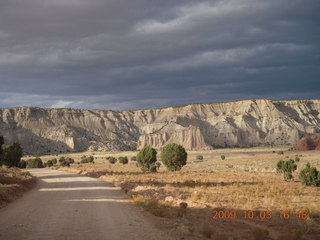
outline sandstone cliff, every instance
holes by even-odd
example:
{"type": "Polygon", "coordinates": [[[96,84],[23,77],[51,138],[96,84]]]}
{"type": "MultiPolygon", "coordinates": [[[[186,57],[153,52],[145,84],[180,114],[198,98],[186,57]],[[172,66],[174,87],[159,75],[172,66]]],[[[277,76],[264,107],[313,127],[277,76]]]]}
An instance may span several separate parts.
{"type": "Polygon", "coordinates": [[[202,134],[201,133],[200,128],[193,126],[188,127],[174,130],[163,130],[154,133],[141,135],[139,138],[137,146],[138,149],[149,145],[158,148],[168,143],[178,143],[185,147],[186,149],[191,150],[203,150],[212,149],[211,145],[207,145],[202,134]]]}
{"type": "Polygon", "coordinates": [[[71,109],[49,109],[22,107],[16,108],[0,109],[0,134],[5,137],[7,144],[17,140],[21,142],[27,153],[39,153],[96,150],[106,151],[115,150],[132,150],[148,145],[154,146],[158,148],[169,142],[176,142],[183,145],[188,149],[205,149],[213,147],[223,147],[269,145],[292,145],[308,133],[315,133],[320,132],[320,100],[281,101],[259,100],[247,100],[234,102],[206,104],[194,104],[186,106],[130,111],[85,110],[71,109]]]}

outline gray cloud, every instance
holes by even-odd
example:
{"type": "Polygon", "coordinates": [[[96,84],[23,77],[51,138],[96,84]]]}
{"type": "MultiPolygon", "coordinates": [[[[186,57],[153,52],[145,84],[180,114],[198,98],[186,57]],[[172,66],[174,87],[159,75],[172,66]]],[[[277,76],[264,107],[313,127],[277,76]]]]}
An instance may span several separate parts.
{"type": "Polygon", "coordinates": [[[25,106],[91,108],[116,109],[133,109],[187,104],[197,102],[226,101],[253,98],[288,99],[319,98],[320,94],[320,40],[319,17],[320,3],[316,0],[303,1],[299,0],[268,1],[250,0],[181,1],[113,0],[109,1],[97,0],[72,0],[68,1],[30,0],[1,0],[0,8],[0,107],[25,106]]]}

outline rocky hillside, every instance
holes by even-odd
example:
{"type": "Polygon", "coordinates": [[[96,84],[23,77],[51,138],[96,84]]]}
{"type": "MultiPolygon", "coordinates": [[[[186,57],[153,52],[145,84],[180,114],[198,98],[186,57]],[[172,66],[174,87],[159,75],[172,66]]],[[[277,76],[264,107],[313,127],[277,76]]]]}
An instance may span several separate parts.
{"type": "Polygon", "coordinates": [[[186,106],[130,111],[85,110],[69,109],[49,109],[22,107],[16,108],[0,109],[0,135],[4,136],[7,144],[19,140],[27,153],[41,153],[94,150],[133,150],[148,145],[158,148],[169,142],[176,142],[182,144],[188,149],[208,149],[216,147],[244,147],[262,145],[294,145],[298,139],[309,133],[315,133],[320,132],[320,100],[281,101],[259,100],[247,100],[234,102],[206,104],[194,104],[186,106]]]}

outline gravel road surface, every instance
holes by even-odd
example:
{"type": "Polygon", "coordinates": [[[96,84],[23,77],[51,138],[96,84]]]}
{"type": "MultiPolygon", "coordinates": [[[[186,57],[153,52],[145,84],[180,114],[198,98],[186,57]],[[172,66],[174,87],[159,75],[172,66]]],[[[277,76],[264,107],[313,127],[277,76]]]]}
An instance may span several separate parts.
{"type": "Polygon", "coordinates": [[[9,240],[40,240],[51,239],[57,240],[61,239],[76,240],[97,240],[101,239],[108,240],[154,240],[173,239],[164,232],[155,227],[147,218],[141,209],[132,204],[127,196],[123,192],[109,183],[103,182],[89,177],[55,170],[45,169],[33,169],[29,171],[38,178],[38,183],[36,188],[27,193],[22,197],[0,210],[0,239],[9,240]]]}

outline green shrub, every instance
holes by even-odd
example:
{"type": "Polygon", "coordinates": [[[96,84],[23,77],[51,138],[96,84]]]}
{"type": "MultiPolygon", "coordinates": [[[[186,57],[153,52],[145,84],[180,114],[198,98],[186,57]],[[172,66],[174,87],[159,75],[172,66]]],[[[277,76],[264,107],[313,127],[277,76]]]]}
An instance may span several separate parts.
{"type": "Polygon", "coordinates": [[[70,163],[65,160],[66,161],[60,161],[62,162],[58,161],[60,162],[60,166],[65,167],[70,167],[70,163]]]}
{"type": "Polygon", "coordinates": [[[225,160],[225,155],[221,155],[221,160],[225,160]]]}
{"type": "Polygon", "coordinates": [[[160,155],[162,163],[166,166],[168,170],[173,171],[181,170],[181,169],[187,162],[187,153],[183,147],[184,146],[179,145],[175,143],[170,143],[163,147],[161,151],[161,155],[160,155]]]}
{"type": "Polygon", "coordinates": [[[85,163],[89,163],[88,162],[86,158],[85,159],[81,159],[80,162],[81,164],[85,163]]]}
{"type": "Polygon", "coordinates": [[[67,157],[66,160],[67,163],[71,164],[75,162],[74,159],[73,159],[69,157],[67,157]]]}
{"type": "Polygon", "coordinates": [[[26,168],[27,164],[27,162],[23,160],[20,160],[19,165],[18,163],[18,168],[22,168],[20,169],[25,168],[26,168]]]}
{"type": "Polygon", "coordinates": [[[291,159],[287,161],[279,160],[277,163],[277,164],[276,168],[278,173],[283,173],[283,177],[285,181],[287,181],[294,178],[293,177],[292,173],[297,169],[297,166],[292,159],[291,159]]]}
{"type": "Polygon", "coordinates": [[[57,164],[57,159],[55,158],[51,160],[54,165],[57,164]]]}
{"type": "Polygon", "coordinates": [[[43,163],[41,159],[42,158],[36,157],[38,158],[30,159],[27,161],[27,165],[26,168],[43,168],[43,163]]]}
{"type": "Polygon", "coordinates": [[[18,165],[23,155],[23,150],[21,147],[20,143],[16,142],[14,142],[14,143],[6,147],[2,150],[2,164],[6,165],[9,167],[18,167],[18,165]]]}
{"type": "Polygon", "coordinates": [[[277,154],[282,155],[285,153],[282,151],[278,151],[277,154]]]}
{"type": "Polygon", "coordinates": [[[137,166],[139,166],[143,172],[151,172],[156,171],[156,168],[155,163],[157,160],[157,153],[155,149],[149,146],[145,146],[147,147],[142,148],[137,155],[136,159],[137,161],[137,166]]]}
{"type": "Polygon", "coordinates": [[[128,164],[128,159],[125,155],[125,157],[119,157],[118,159],[119,163],[124,164],[128,164]]]}
{"type": "Polygon", "coordinates": [[[320,186],[320,173],[317,169],[316,167],[312,167],[309,162],[308,162],[303,170],[300,171],[299,177],[302,182],[303,185],[310,186],[320,186]]]}
{"type": "Polygon", "coordinates": [[[300,158],[299,157],[295,157],[295,162],[299,162],[300,160],[300,158]]]}
{"type": "Polygon", "coordinates": [[[80,163],[93,163],[94,159],[94,157],[92,156],[88,156],[88,157],[86,156],[82,156],[81,159],[80,163]]]}
{"type": "Polygon", "coordinates": [[[70,164],[73,163],[74,163],[74,159],[67,157],[68,158],[63,157],[60,157],[59,161],[59,165],[63,167],[70,167],[70,164]]]}
{"type": "Polygon", "coordinates": [[[93,156],[89,156],[88,158],[87,156],[87,161],[90,163],[94,162],[94,157],[93,156]]]}
{"type": "Polygon", "coordinates": [[[118,160],[114,157],[108,157],[107,159],[111,164],[115,164],[117,161],[118,160]]]}
{"type": "Polygon", "coordinates": [[[46,163],[46,167],[52,167],[54,165],[52,161],[53,160],[48,160],[46,163]]]}
{"type": "Polygon", "coordinates": [[[137,161],[136,158],[136,156],[132,156],[134,157],[131,157],[131,161],[137,161]]]}
{"type": "Polygon", "coordinates": [[[201,155],[197,155],[196,158],[198,160],[203,160],[203,156],[201,155]]]}

